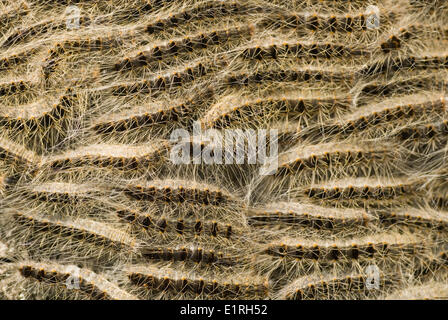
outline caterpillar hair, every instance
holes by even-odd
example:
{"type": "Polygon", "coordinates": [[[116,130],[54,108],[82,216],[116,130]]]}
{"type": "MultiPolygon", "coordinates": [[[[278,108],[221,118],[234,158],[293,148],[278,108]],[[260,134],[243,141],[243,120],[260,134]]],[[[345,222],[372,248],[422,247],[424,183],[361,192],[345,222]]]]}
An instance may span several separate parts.
{"type": "Polygon", "coordinates": [[[22,1],[22,2],[18,4],[14,4],[10,7],[6,7],[6,10],[2,9],[3,12],[0,13],[0,25],[2,28],[6,28],[14,23],[18,22],[17,21],[30,13],[30,8],[28,4],[26,2],[22,1]]]}
{"type": "Polygon", "coordinates": [[[442,297],[448,271],[448,113],[446,100],[448,89],[448,7],[445,0],[0,0],[0,245],[0,299],[164,299],[236,299],[383,299],[393,297],[442,297]]]}

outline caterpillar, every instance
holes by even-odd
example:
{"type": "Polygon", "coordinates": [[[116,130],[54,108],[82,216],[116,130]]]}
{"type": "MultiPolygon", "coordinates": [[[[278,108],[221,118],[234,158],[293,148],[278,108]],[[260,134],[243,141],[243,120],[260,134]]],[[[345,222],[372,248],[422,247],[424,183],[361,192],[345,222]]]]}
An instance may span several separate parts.
{"type": "Polygon", "coordinates": [[[140,288],[144,297],[157,297],[164,298],[175,297],[205,299],[209,298],[236,299],[262,299],[268,297],[269,287],[267,281],[263,281],[250,275],[238,275],[234,274],[226,275],[218,279],[214,278],[203,277],[199,274],[181,273],[169,268],[163,268],[161,271],[159,268],[144,266],[137,267],[132,268],[127,272],[129,281],[134,286],[140,288]]]}
{"type": "MultiPolygon", "coordinates": [[[[44,34],[49,32],[63,29],[66,25],[65,18],[64,20],[56,19],[50,19],[48,20],[42,21],[27,27],[18,28],[14,31],[8,36],[6,38],[1,45],[2,48],[7,48],[25,41],[32,37],[44,34]]],[[[80,24],[85,25],[89,23],[90,19],[86,17],[80,17],[80,24]]]]}
{"type": "Polygon", "coordinates": [[[242,236],[243,232],[240,227],[233,225],[229,223],[225,224],[214,220],[184,219],[180,218],[176,220],[170,218],[158,217],[148,213],[143,213],[135,210],[123,209],[117,211],[116,214],[123,220],[131,224],[137,228],[142,229],[154,239],[153,234],[157,232],[166,236],[165,241],[169,234],[174,239],[179,238],[198,239],[199,237],[207,239],[206,241],[213,241],[213,239],[219,239],[220,241],[229,240],[235,240],[242,236]]]}
{"type": "Polygon", "coordinates": [[[361,146],[348,142],[330,143],[319,144],[296,148],[289,150],[279,158],[279,168],[276,173],[277,176],[281,176],[295,174],[309,170],[315,171],[320,169],[325,170],[331,168],[340,167],[345,168],[350,166],[364,167],[370,168],[375,167],[379,170],[391,162],[394,155],[390,153],[390,150],[381,145],[366,143],[361,146]]]}
{"type": "Polygon", "coordinates": [[[56,42],[48,52],[42,63],[42,73],[45,80],[49,80],[50,76],[55,72],[62,59],[70,55],[84,53],[90,53],[107,50],[113,50],[118,47],[121,47],[128,39],[132,39],[133,35],[133,31],[128,31],[126,35],[118,35],[114,34],[92,38],[88,38],[70,39],[56,42]]]}
{"type": "Polygon", "coordinates": [[[21,165],[28,166],[37,166],[40,162],[40,157],[32,151],[28,150],[23,146],[12,141],[4,137],[0,137],[0,156],[3,161],[13,163],[17,163],[21,165]]]}
{"type": "Polygon", "coordinates": [[[0,71],[5,71],[10,69],[20,64],[26,63],[28,60],[38,52],[38,48],[30,47],[32,48],[27,48],[16,53],[11,54],[3,56],[0,60],[0,71]]]}
{"type": "Polygon", "coordinates": [[[246,2],[235,1],[225,2],[213,0],[211,1],[204,1],[187,8],[184,8],[178,12],[172,13],[165,17],[157,19],[153,22],[146,25],[145,30],[148,34],[156,34],[162,32],[166,32],[171,29],[180,27],[187,24],[198,21],[203,21],[206,19],[215,19],[219,17],[232,16],[242,16],[250,14],[273,12],[276,8],[256,5],[246,2]]]}
{"type": "Polygon", "coordinates": [[[39,84],[34,81],[30,80],[15,80],[17,81],[6,82],[0,83],[0,96],[9,96],[23,93],[31,89],[37,88],[39,84]]]}
{"type": "Polygon", "coordinates": [[[398,131],[396,136],[405,141],[410,140],[429,139],[434,138],[439,136],[444,137],[448,132],[448,121],[446,120],[434,124],[420,125],[414,125],[407,128],[403,128],[398,131]]]}
{"type": "Polygon", "coordinates": [[[350,72],[344,71],[333,71],[314,69],[287,69],[283,70],[279,69],[269,70],[270,69],[262,70],[263,69],[253,72],[241,72],[227,75],[223,81],[225,85],[236,87],[258,85],[271,82],[309,82],[322,81],[331,84],[337,84],[342,83],[343,85],[347,85],[353,81],[354,77],[350,72]]]}
{"type": "Polygon", "coordinates": [[[75,98],[69,89],[66,94],[61,96],[57,99],[57,102],[52,105],[45,106],[46,100],[42,99],[28,105],[23,106],[22,110],[10,110],[12,114],[6,109],[0,116],[0,125],[10,129],[14,129],[19,128],[26,131],[40,131],[40,128],[46,128],[55,126],[55,123],[63,119],[66,115],[71,113],[73,99],[75,98]]]}
{"type": "Polygon", "coordinates": [[[331,275],[323,276],[314,275],[311,277],[300,277],[280,290],[278,298],[290,300],[329,299],[366,299],[376,297],[387,291],[391,291],[402,286],[404,281],[400,275],[396,273],[380,274],[376,284],[377,288],[371,283],[369,287],[369,276],[364,273],[352,273],[350,274],[338,274],[332,277],[331,275]]]}
{"type": "Polygon", "coordinates": [[[288,277],[294,274],[302,274],[310,269],[321,270],[336,270],[344,267],[351,268],[355,270],[374,263],[378,266],[386,268],[399,261],[407,261],[410,268],[415,264],[425,260],[430,254],[431,240],[422,241],[421,236],[392,233],[381,233],[374,235],[342,240],[318,240],[314,241],[307,239],[286,239],[282,242],[276,242],[266,245],[258,259],[260,265],[267,273],[277,270],[282,273],[287,272],[288,277]]]}
{"type": "Polygon", "coordinates": [[[158,103],[157,101],[134,107],[119,113],[106,114],[93,120],[92,126],[92,130],[102,135],[102,136],[120,141],[131,141],[134,143],[147,140],[147,133],[165,138],[169,130],[169,126],[176,126],[190,125],[192,116],[200,110],[213,96],[213,89],[206,87],[202,90],[197,90],[192,97],[179,99],[172,101],[170,105],[158,103]]]}
{"type": "Polygon", "coordinates": [[[448,66],[448,56],[444,55],[435,55],[415,56],[411,55],[409,56],[382,60],[366,67],[361,70],[360,72],[362,76],[376,74],[393,71],[409,70],[424,69],[422,70],[431,69],[439,69],[444,68],[448,66]]]}
{"type": "Polygon", "coordinates": [[[145,185],[129,185],[123,188],[124,193],[133,199],[147,201],[159,201],[179,203],[187,202],[191,202],[209,205],[223,205],[236,201],[235,197],[229,193],[214,186],[196,182],[181,180],[174,180],[168,179],[166,180],[155,180],[145,185]]]}
{"type": "Polygon", "coordinates": [[[424,91],[441,92],[446,91],[447,85],[447,81],[443,75],[435,73],[428,74],[411,74],[410,77],[394,79],[388,82],[378,81],[371,82],[364,85],[359,89],[354,98],[355,104],[356,105],[364,104],[366,100],[370,100],[373,96],[382,97],[390,97],[396,95],[401,95],[424,91]]]}
{"type": "Polygon", "coordinates": [[[319,127],[311,128],[304,130],[299,135],[305,138],[316,139],[321,139],[326,137],[339,136],[345,137],[378,128],[381,134],[381,128],[386,125],[390,126],[395,123],[397,125],[401,122],[421,118],[427,116],[433,117],[437,116],[442,117],[446,112],[446,102],[444,98],[426,100],[416,95],[414,100],[421,100],[421,102],[406,104],[398,104],[391,106],[386,103],[379,103],[375,105],[369,105],[361,108],[341,119],[339,119],[333,123],[324,125],[319,127]]]}
{"type": "MultiPolygon", "coordinates": [[[[366,22],[370,15],[365,13],[340,15],[334,14],[323,14],[307,12],[283,12],[273,14],[262,19],[259,23],[260,27],[266,28],[283,29],[293,29],[297,32],[305,33],[316,32],[340,33],[365,32],[363,33],[369,32],[376,33],[377,30],[372,28],[370,30],[366,22]]],[[[382,27],[389,25],[396,17],[395,13],[391,11],[391,13],[383,15],[382,20],[384,21],[382,27]]]]}
{"type": "Polygon", "coordinates": [[[11,219],[11,223],[16,231],[14,237],[17,245],[32,244],[33,248],[31,251],[40,256],[56,257],[65,254],[66,256],[75,255],[80,259],[110,259],[118,259],[121,252],[123,259],[127,255],[132,254],[137,255],[138,249],[138,244],[136,240],[124,232],[110,227],[106,224],[87,219],[81,219],[71,220],[67,219],[45,218],[38,214],[33,213],[13,212],[11,219]]]}
{"type": "Polygon", "coordinates": [[[44,203],[57,205],[66,204],[68,205],[81,202],[88,202],[88,200],[105,194],[104,188],[100,187],[93,187],[92,184],[82,184],[66,182],[48,182],[40,183],[37,181],[18,190],[24,199],[31,200],[35,200],[36,203],[44,203]]]}
{"type": "Polygon", "coordinates": [[[283,225],[302,226],[308,228],[313,228],[319,230],[334,230],[350,228],[366,228],[373,222],[374,218],[369,215],[365,210],[359,209],[331,209],[310,204],[306,204],[293,202],[278,202],[268,204],[267,207],[250,209],[247,215],[248,225],[255,226],[283,225]]]}
{"type": "Polygon", "coordinates": [[[228,44],[236,42],[239,40],[245,40],[250,39],[253,33],[253,26],[237,26],[231,28],[214,30],[206,33],[202,33],[195,35],[187,36],[181,39],[174,39],[158,45],[154,45],[153,48],[147,51],[140,51],[137,55],[125,58],[114,65],[114,70],[118,71],[123,70],[140,68],[146,66],[150,66],[156,64],[165,63],[172,58],[177,59],[182,56],[196,54],[196,50],[207,50],[218,46],[220,51],[227,48],[228,44]]]}
{"type": "Polygon", "coordinates": [[[182,87],[200,79],[200,78],[213,73],[213,69],[217,67],[219,68],[220,62],[213,66],[204,64],[203,62],[199,62],[191,65],[191,66],[177,72],[173,72],[163,76],[162,75],[151,79],[133,83],[113,85],[112,88],[112,94],[119,96],[128,95],[137,93],[146,94],[155,94],[166,91],[170,91],[176,88],[182,87]]]}
{"type": "Polygon", "coordinates": [[[299,42],[285,41],[283,42],[277,41],[269,45],[259,46],[261,45],[252,46],[245,49],[242,53],[242,57],[246,59],[264,60],[267,59],[280,59],[283,57],[292,56],[296,58],[315,57],[331,58],[340,57],[366,56],[371,52],[364,48],[358,48],[337,43],[331,42],[307,42],[297,41],[299,42]]]}
{"type": "Polygon", "coordinates": [[[300,118],[317,118],[316,114],[330,117],[330,114],[341,112],[341,113],[349,109],[351,102],[351,97],[330,97],[314,98],[289,96],[277,97],[276,96],[262,97],[255,99],[248,98],[244,101],[240,95],[229,95],[224,99],[211,107],[205,116],[201,120],[206,127],[225,128],[234,123],[239,123],[246,122],[248,117],[259,117],[264,119],[270,115],[276,118],[289,116],[291,119],[300,118]]]}
{"type": "Polygon", "coordinates": [[[165,141],[154,141],[146,144],[132,145],[106,144],[96,144],[83,147],[57,155],[45,158],[42,167],[55,171],[68,170],[77,168],[81,169],[87,166],[101,168],[114,168],[124,171],[139,170],[147,170],[163,160],[169,144],[165,141]]]}
{"type": "Polygon", "coordinates": [[[226,267],[238,264],[238,258],[228,254],[228,252],[216,251],[212,249],[208,250],[201,247],[179,247],[175,248],[155,247],[145,247],[141,249],[141,254],[144,258],[149,260],[177,262],[195,263],[200,266],[206,266],[210,265],[215,266],[221,266],[226,267]]]}
{"type": "Polygon", "coordinates": [[[385,297],[386,300],[446,300],[448,297],[448,286],[443,282],[431,281],[425,284],[412,286],[404,289],[398,290],[390,294],[385,297]]]}
{"type": "Polygon", "coordinates": [[[444,215],[439,212],[433,210],[411,209],[406,210],[398,211],[379,211],[378,213],[379,221],[385,225],[398,225],[413,226],[425,229],[426,230],[435,230],[439,232],[443,232],[448,230],[448,221],[444,215]]]}

